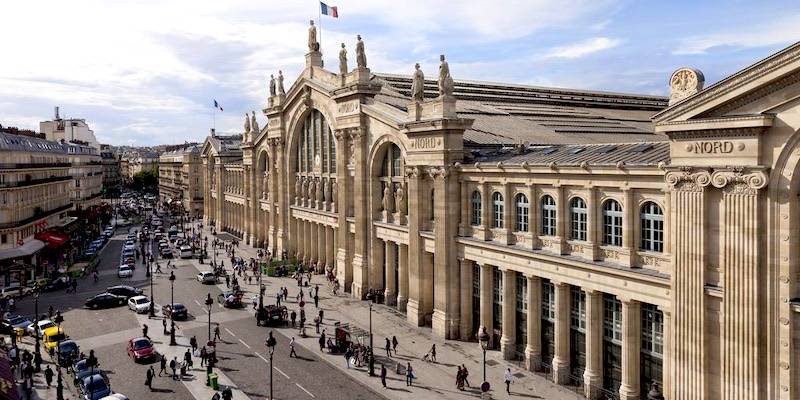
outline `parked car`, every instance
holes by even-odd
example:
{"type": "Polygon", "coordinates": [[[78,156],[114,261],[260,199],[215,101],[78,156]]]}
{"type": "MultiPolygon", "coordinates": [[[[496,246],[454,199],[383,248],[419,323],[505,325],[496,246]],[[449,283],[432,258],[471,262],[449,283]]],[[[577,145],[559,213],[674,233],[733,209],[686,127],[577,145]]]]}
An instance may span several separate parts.
{"type": "Polygon", "coordinates": [[[15,315],[13,316],[9,316],[8,321],[14,328],[19,328],[23,330],[33,323],[31,320],[26,317],[19,315],[15,315]]]}
{"type": "Polygon", "coordinates": [[[180,246],[179,251],[180,249],[180,257],[183,259],[192,258],[193,256],[193,252],[192,247],[187,245],[182,245],[184,246],[180,246]]]}
{"type": "Polygon", "coordinates": [[[118,277],[121,278],[128,278],[133,277],[133,271],[134,273],[132,266],[127,264],[123,264],[118,267],[118,277]]]}
{"type": "Polygon", "coordinates": [[[161,249],[161,257],[164,258],[170,259],[173,258],[172,250],[168,247],[161,249]]]}
{"type": "Polygon", "coordinates": [[[72,364],[73,360],[77,358],[80,352],[78,344],[72,340],[64,340],[57,344],[57,361],[60,366],[66,367],[72,364]]]}
{"type": "Polygon", "coordinates": [[[197,281],[203,284],[213,284],[217,282],[217,278],[215,274],[212,272],[208,271],[204,271],[197,274],[197,281]]]}
{"type": "Polygon", "coordinates": [[[140,296],[134,296],[128,299],[128,307],[137,313],[147,312],[151,306],[151,301],[147,297],[139,295],[140,296]]]}
{"type": "Polygon", "coordinates": [[[122,394],[118,393],[114,393],[110,395],[105,397],[104,397],[98,400],[128,400],[130,399],[126,396],[122,394]]]}
{"type": "Polygon", "coordinates": [[[25,286],[22,286],[18,283],[12,283],[7,286],[0,289],[0,296],[5,297],[21,297],[29,295],[33,293],[33,288],[25,286]]]}
{"type": "Polygon", "coordinates": [[[63,276],[57,278],[44,286],[42,289],[43,291],[48,292],[66,289],[69,285],[69,281],[67,277],[63,276]]]}
{"type": "Polygon", "coordinates": [[[183,304],[179,303],[175,303],[171,304],[165,304],[162,308],[162,315],[166,318],[170,318],[176,320],[185,320],[188,316],[188,310],[183,304]]]}
{"type": "Polygon", "coordinates": [[[136,362],[143,360],[152,359],[157,356],[157,354],[151,341],[144,337],[136,337],[138,338],[133,338],[128,341],[127,350],[128,355],[136,362]]]}
{"type": "Polygon", "coordinates": [[[141,289],[126,285],[118,285],[116,286],[108,287],[105,292],[124,297],[127,299],[135,296],[139,296],[143,294],[143,290],[141,289]]]}
{"type": "Polygon", "coordinates": [[[101,293],[86,300],[85,305],[87,308],[94,309],[108,307],[112,307],[125,305],[127,300],[125,296],[120,296],[109,293],[101,293]]]}
{"type": "Polygon", "coordinates": [[[105,378],[100,374],[94,374],[83,379],[80,386],[83,397],[84,400],[98,400],[111,394],[111,390],[105,378]]]}
{"type": "Polygon", "coordinates": [[[54,322],[48,319],[44,319],[46,320],[41,320],[36,323],[32,323],[28,325],[25,329],[26,333],[31,336],[36,336],[37,330],[40,337],[41,337],[45,329],[58,326],[54,322]]]}
{"type": "Polygon", "coordinates": [[[59,341],[65,340],[69,337],[65,333],[64,329],[59,327],[52,327],[44,330],[42,339],[44,344],[45,349],[52,354],[57,345],[59,341]]]}

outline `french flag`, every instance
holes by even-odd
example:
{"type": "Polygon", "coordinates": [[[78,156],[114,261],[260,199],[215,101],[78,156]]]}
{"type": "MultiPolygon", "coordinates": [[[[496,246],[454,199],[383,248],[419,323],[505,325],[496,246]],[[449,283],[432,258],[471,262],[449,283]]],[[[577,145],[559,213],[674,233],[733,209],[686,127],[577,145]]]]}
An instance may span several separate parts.
{"type": "Polygon", "coordinates": [[[335,6],[332,7],[322,2],[320,2],[321,12],[322,15],[325,15],[330,16],[334,18],[338,18],[338,8],[335,6]]]}

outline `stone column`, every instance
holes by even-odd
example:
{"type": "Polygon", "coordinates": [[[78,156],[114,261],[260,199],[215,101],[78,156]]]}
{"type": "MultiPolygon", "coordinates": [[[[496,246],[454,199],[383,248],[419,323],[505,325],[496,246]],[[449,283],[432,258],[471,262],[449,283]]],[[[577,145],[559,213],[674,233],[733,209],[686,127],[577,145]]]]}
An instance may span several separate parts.
{"type": "Polygon", "coordinates": [[[371,248],[372,252],[370,256],[371,261],[369,274],[370,288],[376,291],[380,290],[384,291],[384,273],[386,269],[386,261],[384,253],[385,251],[386,245],[384,241],[377,238],[373,238],[371,248]]]}
{"type": "Polygon", "coordinates": [[[640,374],[641,352],[641,306],[638,301],[627,299],[622,299],[622,347],[621,351],[622,359],[622,376],[621,385],[619,390],[620,396],[620,400],[640,400],[640,374]]]}
{"type": "Polygon", "coordinates": [[[599,245],[600,241],[598,238],[600,234],[599,230],[601,225],[600,220],[600,216],[601,210],[597,198],[597,189],[594,187],[590,187],[587,202],[587,240],[591,249],[592,259],[595,260],[599,259],[599,245]]]}
{"type": "Polygon", "coordinates": [[[397,301],[397,296],[396,287],[397,283],[395,279],[396,263],[395,264],[396,246],[392,241],[385,241],[385,263],[386,267],[385,272],[385,304],[389,306],[395,306],[397,301]]]}
{"type": "Polygon", "coordinates": [[[528,276],[528,294],[527,335],[527,342],[525,351],[526,367],[529,371],[539,371],[541,363],[541,288],[542,286],[540,277],[528,276]]]}
{"type": "Polygon", "coordinates": [[[326,254],[325,272],[326,274],[328,270],[333,268],[335,264],[334,254],[335,254],[336,243],[334,235],[334,228],[325,226],[325,235],[326,239],[325,242],[327,247],[325,250],[326,254]]]}
{"type": "Polygon", "coordinates": [[[469,191],[467,183],[463,181],[459,181],[460,191],[461,191],[460,198],[467,202],[466,206],[461,207],[461,211],[459,225],[459,229],[458,236],[466,236],[471,223],[470,219],[471,207],[472,207],[471,200],[471,192],[469,191]]]}
{"type": "Polygon", "coordinates": [[[661,390],[663,394],[672,393],[672,386],[673,378],[670,374],[672,363],[672,356],[674,353],[674,346],[672,342],[672,330],[673,328],[671,315],[671,311],[662,309],[663,317],[664,337],[662,368],[662,386],[661,390]]]}
{"type": "Polygon", "coordinates": [[[246,233],[244,237],[244,242],[252,246],[256,245],[255,241],[256,233],[256,220],[257,216],[255,207],[261,195],[256,193],[257,189],[257,185],[255,184],[254,171],[255,169],[250,166],[244,165],[245,206],[244,215],[246,220],[245,223],[245,227],[246,233]]]}
{"type": "Polygon", "coordinates": [[[460,264],[460,340],[465,341],[469,341],[475,334],[472,330],[473,319],[472,298],[473,272],[473,261],[464,259],[460,259],[460,264]]]}
{"type": "Polygon", "coordinates": [[[286,245],[287,240],[285,231],[287,230],[288,222],[288,198],[286,186],[289,178],[286,176],[287,166],[284,157],[284,142],[282,138],[274,139],[277,151],[276,150],[275,164],[280,167],[274,169],[279,173],[273,180],[277,181],[277,207],[280,211],[277,216],[276,229],[277,233],[277,237],[275,241],[275,246],[278,251],[278,257],[281,257],[282,250],[288,249],[286,245]]]}
{"type": "Polygon", "coordinates": [[[537,191],[535,185],[530,185],[529,190],[530,207],[529,212],[529,232],[531,236],[531,244],[530,249],[540,249],[539,237],[541,230],[541,202],[537,195],[537,191]]]}
{"type": "Polygon", "coordinates": [[[480,290],[481,294],[480,301],[480,316],[481,322],[480,330],[486,329],[486,332],[489,334],[490,338],[487,348],[491,348],[494,342],[493,337],[493,283],[494,278],[493,269],[495,267],[485,264],[480,266],[481,273],[480,280],[480,290]]]}
{"type": "Polygon", "coordinates": [[[408,201],[409,239],[407,255],[408,255],[409,286],[407,306],[407,320],[418,327],[424,324],[423,301],[424,284],[423,279],[423,269],[424,245],[419,233],[424,226],[424,211],[423,204],[424,194],[421,168],[416,166],[408,166],[405,172],[408,179],[408,201]]]}
{"type": "Polygon", "coordinates": [[[460,295],[459,265],[457,259],[455,239],[458,233],[460,194],[456,170],[446,166],[431,169],[435,191],[435,230],[434,281],[437,287],[433,292],[434,301],[432,327],[434,335],[447,339],[455,339],[459,337],[460,317],[460,295]]]}
{"type": "Polygon", "coordinates": [[[584,374],[584,395],[590,400],[594,400],[599,398],[603,380],[603,348],[602,344],[603,336],[603,300],[602,293],[598,291],[590,289],[585,289],[586,297],[586,326],[585,343],[586,349],[585,353],[586,363],[584,374]]]}
{"type": "Polygon", "coordinates": [[[308,221],[304,221],[305,240],[304,247],[304,265],[309,266],[312,261],[314,256],[313,251],[313,247],[314,239],[312,231],[312,223],[308,221]]]}
{"type": "Polygon", "coordinates": [[[635,225],[638,218],[638,206],[634,204],[633,195],[633,190],[628,189],[623,191],[624,195],[623,214],[623,246],[628,255],[626,260],[628,265],[632,265],[637,262],[636,259],[636,241],[634,240],[636,235],[635,225]]]}
{"type": "Polygon", "coordinates": [[[509,360],[514,360],[516,339],[516,272],[511,270],[503,270],[503,298],[502,335],[500,340],[501,350],[504,359],[509,360]]]}
{"type": "Polygon", "coordinates": [[[315,224],[314,227],[317,238],[316,247],[317,245],[317,262],[314,266],[314,272],[319,274],[320,270],[320,264],[325,264],[325,257],[327,253],[325,245],[325,240],[324,225],[320,224],[315,224]]]}
{"type": "Polygon", "coordinates": [[[224,221],[223,213],[224,193],[224,188],[227,183],[224,178],[224,170],[221,164],[216,164],[212,167],[215,168],[215,176],[217,180],[216,184],[217,198],[215,204],[216,213],[217,217],[215,222],[216,224],[216,231],[220,232],[223,231],[225,225],[228,221],[224,221]]]}
{"type": "Polygon", "coordinates": [[[400,244],[398,246],[399,257],[398,270],[398,288],[397,307],[399,311],[404,312],[406,311],[406,306],[408,301],[409,285],[408,253],[409,249],[408,245],[400,244]]]}
{"type": "Polygon", "coordinates": [[[569,284],[558,282],[553,282],[555,289],[556,314],[555,329],[555,354],[552,363],[554,381],[559,384],[565,384],[569,381],[570,365],[570,309],[571,301],[569,284]]]}
{"type": "Polygon", "coordinates": [[[349,233],[347,220],[349,205],[349,201],[352,197],[352,186],[347,165],[347,161],[350,155],[346,153],[347,146],[348,134],[343,130],[336,130],[334,133],[336,140],[336,182],[335,180],[337,198],[335,200],[338,226],[336,228],[337,249],[336,254],[336,275],[337,279],[342,285],[343,290],[348,291],[352,289],[352,277],[353,273],[352,266],[350,262],[351,255],[348,243],[349,233]]]}
{"type": "Polygon", "coordinates": [[[351,140],[353,141],[354,161],[354,206],[353,214],[355,222],[355,244],[352,264],[353,270],[353,276],[352,293],[354,297],[363,298],[366,292],[366,288],[369,284],[368,268],[370,264],[367,258],[369,230],[368,217],[370,213],[370,208],[368,204],[368,173],[366,164],[365,133],[362,128],[356,128],[351,131],[351,140]]]}
{"type": "Polygon", "coordinates": [[[304,249],[303,244],[305,240],[304,234],[303,223],[299,218],[294,218],[295,226],[295,230],[296,234],[294,239],[295,243],[296,251],[296,255],[298,262],[303,259],[304,253],[304,249]]]}
{"type": "Polygon", "coordinates": [[[664,392],[665,397],[669,399],[692,400],[701,400],[705,398],[706,362],[704,343],[706,335],[705,271],[706,267],[705,254],[706,250],[704,229],[705,223],[705,188],[710,184],[711,178],[707,171],[692,172],[675,170],[667,173],[666,181],[672,189],[670,223],[676,233],[674,239],[673,273],[671,278],[673,313],[673,327],[671,341],[680,345],[675,347],[670,371],[664,371],[665,375],[671,375],[673,380],[672,392],[664,392]]]}

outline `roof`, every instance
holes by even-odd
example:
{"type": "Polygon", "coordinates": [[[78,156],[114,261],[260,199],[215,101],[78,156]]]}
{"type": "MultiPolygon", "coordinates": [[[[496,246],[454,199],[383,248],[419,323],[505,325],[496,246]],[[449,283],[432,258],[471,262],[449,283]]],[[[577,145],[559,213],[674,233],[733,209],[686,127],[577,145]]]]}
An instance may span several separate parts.
{"type": "Polygon", "coordinates": [[[34,152],[53,153],[66,154],[66,149],[60,143],[53,141],[21,135],[16,135],[3,132],[0,132],[0,151],[23,151],[34,152]]]}
{"type": "MultiPolygon", "coordinates": [[[[581,144],[622,143],[640,141],[667,141],[667,136],[655,132],[650,118],[657,112],[666,108],[668,101],[666,97],[579,90],[471,81],[455,81],[456,110],[459,117],[474,120],[471,128],[464,132],[464,143],[466,147],[502,146],[523,143],[538,145],[551,144],[581,144]]],[[[383,83],[381,92],[374,97],[376,101],[406,112],[410,97],[411,78],[406,76],[380,74],[373,77],[383,83]]],[[[425,98],[437,97],[436,81],[425,81],[425,98]]]]}
{"type": "Polygon", "coordinates": [[[226,136],[218,135],[208,136],[207,139],[212,146],[219,155],[234,155],[241,154],[242,135],[230,135],[226,136]]]}
{"type": "Polygon", "coordinates": [[[470,156],[465,159],[465,164],[474,162],[494,164],[500,162],[504,165],[518,165],[545,166],[554,163],[560,166],[579,166],[584,163],[595,166],[614,165],[621,163],[631,166],[655,166],[662,162],[670,163],[669,142],[640,142],[636,143],[573,145],[531,146],[521,151],[517,148],[506,148],[495,151],[482,151],[474,150],[470,156]]]}

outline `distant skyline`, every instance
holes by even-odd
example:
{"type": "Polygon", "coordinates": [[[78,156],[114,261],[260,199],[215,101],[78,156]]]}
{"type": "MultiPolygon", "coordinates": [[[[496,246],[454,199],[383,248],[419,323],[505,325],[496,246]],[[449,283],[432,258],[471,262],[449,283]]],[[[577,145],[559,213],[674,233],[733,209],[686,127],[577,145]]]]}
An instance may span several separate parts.
{"type": "MultiPolygon", "coordinates": [[[[85,118],[101,143],[142,146],[202,141],[213,124],[213,98],[225,109],[215,115],[218,133],[240,133],[245,112],[256,111],[263,127],[268,75],[284,70],[287,91],[304,66],[308,19],[318,20],[319,1],[230,0],[226,1],[149,0],[127,1],[77,0],[49,1],[4,3],[4,17],[0,29],[0,125],[38,130],[39,121],[53,119],[53,106],[60,106],[62,118],[85,118]]],[[[655,2],[606,0],[522,1],[388,1],[353,0],[325,2],[338,7],[339,19],[322,16],[322,50],[328,70],[337,70],[339,44],[345,41],[353,67],[356,33],[364,38],[369,67],[373,72],[410,74],[418,61],[428,78],[435,77],[439,54],[446,54],[454,78],[617,92],[666,95],[669,75],[682,65],[701,69],[708,85],[783,48],[800,39],[800,3],[788,1],[689,1],[655,2]]]]}

